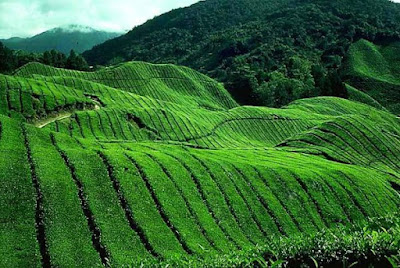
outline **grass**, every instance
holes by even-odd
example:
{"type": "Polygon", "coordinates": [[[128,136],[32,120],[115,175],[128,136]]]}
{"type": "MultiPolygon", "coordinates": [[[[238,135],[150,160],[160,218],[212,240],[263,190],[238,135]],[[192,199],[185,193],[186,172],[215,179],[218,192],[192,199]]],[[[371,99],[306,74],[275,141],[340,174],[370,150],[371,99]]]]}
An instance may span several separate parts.
{"type": "Polygon", "coordinates": [[[0,198],[7,206],[1,206],[1,262],[2,266],[113,267],[144,265],[149,266],[237,266],[297,264],[313,265],[314,261],[323,264],[337,263],[337,257],[349,265],[354,261],[374,263],[396,261],[395,247],[398,243],[398,217],[400,174],[400,123],[396,117],[379,106],[372,107],[359,102],[327,97],[299,100],[281,109],[261,107],[238,106],[218,83],[189,69],[170,65],[155,65],[132,62],[94,73],[74,72],[32,63],[23,67],[13,76],[0,76],[0,151],[9,157],[1,157],[2,181],[0,198]],[[47,119],[49,123],[41,129],[34,126],[47,119]],[[373,227],[370,218],[381,218],[373,227]],[[56,117],[68,112],[69,117],[56,117]],[[377,228],[380,221],[385,230],[377,228]],[[387,226],[390,218],[394,227],[387,226]],[[370,236],[374,237],[371,243],[366,239],[370,236]]]}

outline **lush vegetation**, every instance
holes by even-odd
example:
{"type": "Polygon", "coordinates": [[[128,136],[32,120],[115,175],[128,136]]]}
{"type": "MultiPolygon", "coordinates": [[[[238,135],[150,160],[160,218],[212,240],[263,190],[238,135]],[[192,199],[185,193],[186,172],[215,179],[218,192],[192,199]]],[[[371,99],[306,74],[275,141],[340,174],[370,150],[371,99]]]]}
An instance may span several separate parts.
{"type": "Polygon", "coordinates": [[[243,104],[258,104],[279,107],[299,98],[321,96],[332,96],[347,97],[347,92],[339,77],[343,58],[347,53],[349,46],[357,40],[364,39],[374,42],[385,42],[399,40],[400,26],[400,6],[388,0],[343,0],[339,1],[317,0],[281,0],[277,1],[259,0],[206,0],[187,8],[175,10],[151,20],[120,37],[106,42],[83,54],[90,64],[107,64],[130,60],[141,60],[158,63],[175,63],[189,66],[223,82],[237,101],[243,104]]]}
{"type": "Polygon", "coordinates": [[[40,62],[51,66],[76,70],[89,70],[89,66],[84,58],[73,50],[71,50],[68,57],[64,54],[55,50],[46,51],[42,54],[38,53],[32,53],[24,51],[15,51],[10,49],[0,42],[0,73],[10,74],[18,68],[23,66],[31,62],[40,62]]]}
{"type": "MultiPolygon", "coordinates": [[[[183,259],[167,262],[148,261],[143,265],[148,265],[154,267],[164,267],[168,265],[176,267],[278,267],[283,265],[287,267],[325,267],[398,267],[400,264],[400,255],[398,249],[400,247],[398,238],[399,234],[399,219],[397,215],[381,218],[370,218],[361,224],[357,224],[347,227],[341,227],[321,232],[311,235],[301,235],[287,239],[274,239],[266,246],[259,246],[247,251],[235,252],[215,258],[203,260],[187,259],[183,259]]],[[[141,265],[138,263],[132,263],[132,266],[141,265]]]]}
{"type": "Polygon", "coordinates": [[[320,267],[398,267],[400,263],[400,120],[394,113],[400,113],[400,57],[400,6],[386,0],[279,0],[209,0],[156,17],[123,36],[105,43],[84,54],[91,63],[111,65],[89,72],[84,58],[72,50],[68,56],[53,49],[42,54],[10,50],[0,42],[0,108],[0,267],[320,267]],[[243,106],[239,104],[259,104],[263,106],[243,106]],[[133,59],[154,62],[126,61],[133,59]]]}
{"type": "Polygon", "coordinates": [[[274,262],[278,266],[287,262],[292,265],[342,262],[365,264],[395,264],[398,259],[398,208],[400,204],[400,122],[393,114],[361,103],[333,97],[323,97],[299,100],[279,109],[238,105],[221,84],[189,68],[172,65],[156,65],[140,62],[131,62],[94,72],[85,72],[55,68],[38,63],[31,63],[18,69],[13,76],[0,75],[0,153],[0,180],[0,216],[0,266],[28,267],[47,266],[58,267],[137,266],[141,263],[146,266],[251,266],[274,262]]]}
{"type": "Polygon", "coordinates": [[[392,112],[400,115],[400,69],[399,65],[400,61],[400,42],[393,42],[376,45],[365,40],[360,41],[352,45],[344,67],[345,81],[362,92],[367,94],[392,112]]]}

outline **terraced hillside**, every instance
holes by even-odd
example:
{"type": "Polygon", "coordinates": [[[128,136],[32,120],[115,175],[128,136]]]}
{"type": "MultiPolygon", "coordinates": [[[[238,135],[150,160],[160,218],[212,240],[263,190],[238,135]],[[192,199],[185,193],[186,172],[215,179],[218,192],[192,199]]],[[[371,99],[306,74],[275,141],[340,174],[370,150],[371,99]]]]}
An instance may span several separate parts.
{"type": "Polygon", "coordinates": [[[400,121],[394,115],[367,105],[336,98],[317,98],[297,101],[282,109],[255,107],[239,107],[218,83],[190,69],[169,65],[155,65],[133,62],[93,73],[60,70],[38,64],[30,64],[22,68],[13,76],[0,76],[0,180],[0,218],[0,267],[81,267],[137,265],[144,261],[152,263],[180,259],[206,259],[267,244],[274,239],[287,238],[302,234],[311,234],[336,226],[360,223],[368,218],[390,215],[398,211],[400,203],[400,121]]]}
{"type": "Polygon", "coordinates": [[[351,46],[345,68],[345,73],[346,79],[350,85],[365,93],[396,114],[400,114],[400,108],[399,104],[400,96],[400,42],[387,43],[379,45],[374,44],[365,40],[361,40],[351,46]]]}

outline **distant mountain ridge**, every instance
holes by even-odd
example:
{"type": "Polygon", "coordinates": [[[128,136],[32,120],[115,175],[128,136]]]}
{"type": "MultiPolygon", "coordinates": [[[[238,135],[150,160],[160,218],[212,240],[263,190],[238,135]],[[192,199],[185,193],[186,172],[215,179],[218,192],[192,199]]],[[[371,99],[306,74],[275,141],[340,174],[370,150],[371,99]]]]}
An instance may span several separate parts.
{"type": "Polygon", "coordinates": [[[87,26],[71,24],[55,28],[49,30],[29,38],[24,38],[14,37],[4,40],[0,40],[5,46],[15,50],[24,50],[30,52],[35,52],[40,53],[54,49],[67,54],[72,49],[79,53],[83,52],[90,49],[94,46],[102,43],[110,39],[120,36],[123,33],[101,31],[87,26]]]}

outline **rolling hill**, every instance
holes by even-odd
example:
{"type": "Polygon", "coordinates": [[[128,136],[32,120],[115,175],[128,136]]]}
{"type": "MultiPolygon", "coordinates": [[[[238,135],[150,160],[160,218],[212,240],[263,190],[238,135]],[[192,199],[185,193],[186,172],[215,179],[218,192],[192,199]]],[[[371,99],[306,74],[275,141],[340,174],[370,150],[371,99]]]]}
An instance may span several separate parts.
{"type": "MultiPolygon", "coordinates": [[[[281,109],[238,105],[219,83],[189,68],[172,65],[157,65],[141,62],[130,62],[92,73],[58,69],[33,62],[23,67],[12,76],[0,75],[0,153],[0,180],[0,216],[0,267],[77,267],[157,265],[164,262],[184,267],[192,261],[206,261],[197,266],[242,266],[247,260],[254,265],[254,255],[246,256],[237,253],[251,251],[262,245],[277,245],[276,257],[279,250],[291,254],[288,247],[279,246],[282,241],[294,245],[298,236],[312,235],[342,226],[363,226],[370,218],[396,215],[400,202],[400,121],[392,114],[361,103],[330,97],[299,100],[281,109]],[[233,253],[238,254],[230,263],[222,257],[233,253]]],[[[381,225],[373,234],[376,241],[390,241],[377,249],[367,236],[359,239],[355,231],[339,237],[342,246],[353,237],[358,246],[351,247],[360,254],[366,251],[395,256],[399,232],[382,232],[381,225]],[[361,248],[363,238],[370,245],[361,248]]],[[[321,241],[308,245],[309,252],[317,252],[321,241]]],[[[256,257],[269,261],[269,255],[260,252],[256,257]]],[[[336,261],[330,254],[325,260],[336,261]]]]}
{"type": "Polygon", "coordinates": [[[399,65],[400,61],[400,42],[385,43],[380,45],[376,45],[365,40],[361,40],[351,46],[344,69],[344,73],[347,83],[367,94],[394,113],[400,115],[400,69],[399,65]]]}
{"type": "MultiPolygon", "coordinates": [[[[272,81],[276,72],[296,85],[301,82],[311,89],[301,97],[310,97],[333,94],[319,89],[318,82],[320,78],[313,70],[322,68],[322,76],[340,69],[342,65],[342,60],[351,44],[361,39],[372,41],[400,41],[400,5],[388,0],[345,0],[339,1],[317,0],[206,0],[186,8],[174,10],[153,19],[140,26],[134,28],[126,34],[96,46],[82,55],[92,64],[106,64],[131,60],[140,60],[156,63],[173,63],[188,66],[208,75],[223,83],[236,100],[241,104],[282,106],[280,102],[270,104],[261,93],[265,89],[264,85],[272,81]],[[293,58],[301,59],[300,63],[294,63],[293,58]]],[[[283,101],[285,105],[298,98],[289,88],[287,100],[283,101]]]]}
{"type": "Polygon", "coordinates": [[[81,53],[92,48],[96,45],[100,44],[110,39],[120,36],[123,33],[108,32],[96,30],[92,28],[79,25],[67,25],[62,27],[54,28],[29,38],[20,38],[16,37],[4,40],[0,40],[7,47],[14,50],[24,50],[24,51],[40,53],[54,49],[68,55],[71,50],[75,50],[76,52],[81,53]]]}

